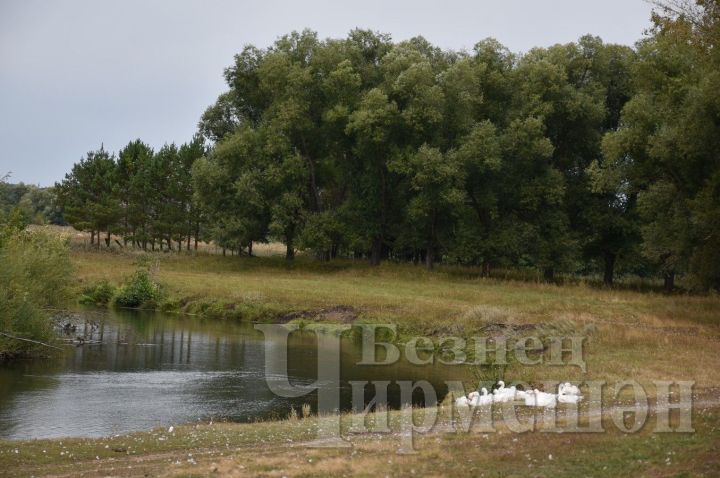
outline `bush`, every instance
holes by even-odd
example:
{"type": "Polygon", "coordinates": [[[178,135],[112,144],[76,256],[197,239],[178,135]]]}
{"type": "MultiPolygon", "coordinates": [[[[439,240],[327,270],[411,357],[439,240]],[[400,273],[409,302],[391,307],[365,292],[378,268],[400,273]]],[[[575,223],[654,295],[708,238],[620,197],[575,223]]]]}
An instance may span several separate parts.
{"type": "Polygon", "coordinates": [[[146,270],[142,269],[135,272],[116,293],[114,299],[114,303],[120,307],[137,308],[154,308],[162,296],[160,286],[152,280],[150,273],[146,270]]]}
{"type": "MultiPolygon", "coordinates": [[[[72,281],[72,269],[67,238],[42,228],[26,230],[7,224],[0,227],[0,330],[16,337],[47,342],[53,339],[53,331],[45,309],[59,307],[65,304],[70,297],[70,285],[72,281]]],[[[0,356],[22,356],[31,355],[49,350],[28,342],[0,336],[0,356]]]]}
{"type": "Polygon", "coordinates": [[[103,280],[94,286],[85,289],[81,298],[80,299],[80,303],[88,305],[105,305],[109,304],[116,293],[116,287],[105,280],[103,280]]]}

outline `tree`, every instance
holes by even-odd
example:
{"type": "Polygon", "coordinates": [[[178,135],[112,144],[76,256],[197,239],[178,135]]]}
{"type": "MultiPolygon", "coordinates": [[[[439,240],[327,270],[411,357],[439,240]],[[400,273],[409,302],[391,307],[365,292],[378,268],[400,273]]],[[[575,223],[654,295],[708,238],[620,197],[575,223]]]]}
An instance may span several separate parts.
{"type": "Polygon", "coordinates": [[[198,160],[193,164],[192,173],[196,203],[204,209],[211,226],[208,233],[221,247],[236,250],[246,246],[250,254],[253,241],[266,242],[270,220],[269,207],[266,200],[266,188],[263,170],[262,141],[257,131],[249,126],[238,130],[231,136],[221,141],[208,156],[198,160]]]}
{"type": "Polygon", "coordinates": [[[604,150],[608,165],[601,171],[603,180],[626,185],[637,196],[642,224],[643,252],[664,276],[666,289],[673,290],[675,273],[690,272],[701,287],[720,287],[720,257],[714,252],[718,230],[711,221],[717,214],[717,179],[720,169],[717,151],[720,146],[718,118],[718,65],[717,46],[720,35],[720,10],[716,2],[662,2],[668,8],[654,17],[655,27],[650,37],[640,43],[634,76],[638,92],[623,108],[621,128],[605,137],[604,150]]]}
{"type": "Polygon", "coordinates": [[[151,178],[147,175],[154,153],[150,146],[138,139],[131,142],[118,153],[118,171],[116,184],[122,210],[122,227],[125,245],[130,241],[139,247],[147,248],[150,210],[149,200],[154,189],[151,178]]]}
{"type": "Polygon", "coordinates": [[[445,245],[449,243],[453,228],[458,218],[458,211],[464,200],[462,163],[455,154],[444,154],[438,149],[423,144],[416,153],[397,160],[391,164],[391,169],[400,172],[409,179],[411,195],[407,205],[407,223],[421,239],[425,252],[426,266],[430,269],[445,245]]]}
{"type": "Polygon", "coordinates": [[[108,248],[110,244],[111,234],[116,227],[117,222],[122,215],[122,210],[115,186],[117,182],[117,170],[115,158],[101,147],[99,150],[90,152],[78,163],[74,165],[72,170],[61,183],[56,184],[59,205],[63,208],[66,220],[77,229],[91,232],[91,243],[95,242],[96,234],[98,248],[100,244],[100,231],[106,231],[105,243],[108,248]]]}

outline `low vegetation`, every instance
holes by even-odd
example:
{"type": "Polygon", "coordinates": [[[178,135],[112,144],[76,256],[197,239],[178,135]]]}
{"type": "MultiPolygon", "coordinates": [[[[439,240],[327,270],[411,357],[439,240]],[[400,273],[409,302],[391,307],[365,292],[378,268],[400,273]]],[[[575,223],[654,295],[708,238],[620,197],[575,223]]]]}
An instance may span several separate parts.
{"type": "Polygon", "coordinates": [[[158,308],[158,302],[162,296],[160,288],[152,279],[149,272],[141,269],[134,272],[118,290],[113,297],[114,303],[120,307],[135,308],[158,308]]]}
{"type": "Polygon", "coordinates": [[[12,216],[6,224],[0,223],[0,305],[0,358],[45,354],[49,352],[48,347],[38,342],[52,342],[54,335],[48,318],[51,313],[46,309],[65,305],[70,297],[70,287],[72,283],[73,273],[67,238],[45,228],[25,229],[24,224],[15,220],[19,216],[12,216]]]}
{"type": "MultiPolygon", "coordinates": [[[[447,433],[437,430],[416,439],[417,455],[397,454],[401,439],[397,427],[397,412],[391,415],[391,433],[348,436],[353,446],[347,449],[311,448],[306,446],[315,436],[318,417],[247,424],[218,423],[183,426],[127,435],[95,439],[72,438],[55,440],[0,441],[0,462],[5,476],[175,476],[179,477],[226,476],[301,477],[354,476],[550,476],[574,478],[578,476],[630,476],[647,477],[670,476],[715,476],[720,463],[717,450],[720,445],[720,415],[716,408],[696,409],[695,433],[672,433],[654,434],[650,424],[634,434],[622,434],[612,424],[604,423],[605,433],[511,433],[499,422],[496,433],[488,433],[475,429],[469,433],[447,433]]],[[[351,416],[343,416],[343,429],[347,430],[351,416]]]]}

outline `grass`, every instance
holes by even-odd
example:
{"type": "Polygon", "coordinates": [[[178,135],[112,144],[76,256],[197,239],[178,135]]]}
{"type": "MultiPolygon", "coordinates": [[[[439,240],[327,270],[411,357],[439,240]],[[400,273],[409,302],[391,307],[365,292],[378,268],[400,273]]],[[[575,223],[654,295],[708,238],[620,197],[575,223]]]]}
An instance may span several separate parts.
{"type": "MultiPolygon", "coordinates": [[[[352,447],[344,449],[311,448],[306,445],[313,439],[318,417],[248,424],[217,423],[178,427],[171,432],[165,429],[101,439],[40,440],[21,442],[0,441],[0,462],[5,476],[225,476],[312,477],[335,476],[549,476],[566,477],[589,476],[714,476],[720,464],[720,409],[711,408],[695,410],[695,433],[654,433],[651,422],[638,433],[624,434],[607,422],[603,422],[606,433],[512,433],[499,421],[493,434],[475,427],[469,432],[446,432],[439,428],[415,438],[416,455],[399,454],[401,440],[398,427],[398,412],[391,413],[391,433],[355,435],[351,437],[352,447]]],[[[349,425],[350,415],[342,416],[344,430],[349,425]]]]}
{"type": "MultiPolygon", "coordinates": [[[[301,256],[292,265],[277,257],[240,257],[159,253],[150,255],[154,277],[164,286],[166,309],[205,317],[278,320],[396,323],[403,339],[416,334],[431,337],[485,335],[500,323],[521,329],[529,324],[543,329],[587,335],[586,373],[576,367],[513,366],[505,372],[508,378],[536,383],[548,379],[577,381],[633,379],[647,385],[653,380],[695,380],[698,395],[715,398],[720,381],[720,298],[713,295],[676,295],[597,288],[580,283],[561,287],[539,283],[481,278],[471,270],[443,266],[431,271],[409,265],[386,263],[376,268],[352,261],[317,262],[301,256]]],[[[220,423],[177,427],[174,433],[159,430],[103,439],[0,441],[0,464],[4,475],[105,476],[320,476],[343,475],[378,476],[579,476],[715,476],[720,466],[720,409],[696,410],[693,434],[653,434],[650,426],[635,434],[625,435],[612,426],[603,434],[493,433],[448,434],[436,432],[418,439],[418,455],[397,455],[398,433],[354,436],[351,450],[313,449],[301,446],[313,438],[317,417],[247,424],[220,423]]],[[[118,287],[135,271],[143,253],[91,251],[77,248],[72,253],[78,292],[103,280],[118,287]]]]}

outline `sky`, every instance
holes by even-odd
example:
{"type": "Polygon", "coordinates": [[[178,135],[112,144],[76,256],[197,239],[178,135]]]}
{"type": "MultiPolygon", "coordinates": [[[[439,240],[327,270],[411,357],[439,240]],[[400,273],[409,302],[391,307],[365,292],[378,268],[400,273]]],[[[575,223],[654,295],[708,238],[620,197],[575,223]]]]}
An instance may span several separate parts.
{"type": "Polygon", "coordinates": [[[650,25],[651,6],[643,0],[446,0],[440,1],[410,0],[265,0],[259,1],[197,0],[0,0],[0,176],[12,171],[11,181],[49,186],[60,180],[86,152],[100,147],[115,152],[137,137],[157,148],[166,143],[190,141],[202,113],[226,88],[221,74],[246,43],[266,48],[283,34],[307,28],[317,31],[321,38],[341,38],[356,26],[390,34],[396,42],[420,35],[444,49],[470,49],[478,41],[492,36],[514,52],[525,52],[534,47],[574,41],[586,33],[597,35],[607,42],[633,45],[650,25]]]}

